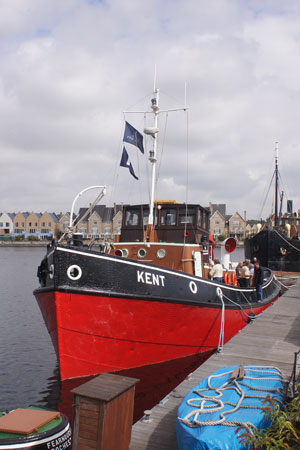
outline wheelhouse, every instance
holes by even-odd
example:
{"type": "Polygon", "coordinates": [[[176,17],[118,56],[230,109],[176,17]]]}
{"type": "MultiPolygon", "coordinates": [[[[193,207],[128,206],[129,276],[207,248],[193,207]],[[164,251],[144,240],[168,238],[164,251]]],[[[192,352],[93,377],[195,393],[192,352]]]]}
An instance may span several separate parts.
{"type": "MultiPolygon", "coordinates": [[[[209,209],[196,204],[186,204],[171,202],[156,202],[154,210],[154,224],[158,242],[181,243],[195,243],[197,244],[208,241],[209,229],[209,209]]],[[[119,242],[142,242],[144,239],[144,234],[148,224],[149,212],[149,205],[138,205],[134,206],[125,206],[123,212],[122,228],[119,242]]]]}

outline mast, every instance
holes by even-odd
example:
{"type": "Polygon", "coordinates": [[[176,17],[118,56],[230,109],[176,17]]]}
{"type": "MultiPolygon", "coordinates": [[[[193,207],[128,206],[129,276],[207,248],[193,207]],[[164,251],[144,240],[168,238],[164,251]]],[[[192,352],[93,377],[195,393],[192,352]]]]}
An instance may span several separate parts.
{"type": "Polygon", "coordinates": [[[275,145],[275,227],[279,227],[278,208],[278,177],[279,179],[278,172],[278,142],[276,142],[275,145]]]}
{"type": "Polygon", "coordinates": [[[147,134],[152,135],[153,139],[153,149],[149,153],[149,161],[151,162],[152,166],[151,192],[149,210],[149,217],[148,224],[153,227],[154,223],[154,209],[155,187],[156,168],[157,158],[157,151],[158,125],[159,108],[158,104],[159,100],[159,89],[156,88],[154,91],[155,97],[151,101],[151,107],[153,111],[154,115],[154,128],[147,128],[143,131],[147,134]]]}

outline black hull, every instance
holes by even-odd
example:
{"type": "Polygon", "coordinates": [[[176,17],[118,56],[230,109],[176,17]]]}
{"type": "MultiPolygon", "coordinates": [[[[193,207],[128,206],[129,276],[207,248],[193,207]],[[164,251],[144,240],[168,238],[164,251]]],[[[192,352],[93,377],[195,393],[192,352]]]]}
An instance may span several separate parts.
{"type": "Polygon", "coordinates": [[[291,272],[300,272],[300,241],[297,239],[288,239],[275,230],[263,230],[251,238],[245,240],[245,257],[251,260],[255,257],[260,261],[261,265],[274,271],[291,272]]]}
{"type": "MultiPolygon", "coordinates": [[[[123,297],[141,300],[167,302],[215,308],[222,308],[222,303],[218,294],[220,288],[224,296],[223,300],[227,309],[238,309],[251,306],[260,306],[257,301],[255,288],[240,288],[187,274],[173,270],[161,268],[150,263],[135,261],[113,255],[105,254],[89,250],[83,247],[58,246],[49,250],[39,269],[39,275],[41,287],[35,290],[35,294],[48,291],[67,292],[89,295],[103,295],[111,297],[123,297]]],[[[263,287],[263,303],[273,302],[281,293],[281,287],[270,270],[266,268],[263,287]]]]}

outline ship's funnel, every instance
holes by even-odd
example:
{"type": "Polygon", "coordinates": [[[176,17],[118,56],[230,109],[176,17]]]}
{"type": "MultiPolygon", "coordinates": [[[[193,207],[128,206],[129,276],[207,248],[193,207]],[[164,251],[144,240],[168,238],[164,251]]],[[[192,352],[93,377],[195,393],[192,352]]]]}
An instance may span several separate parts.
{"type": "Polygon", "coordinates": [[[230,237],[223,241],[221,247],[221,262],[224,267],[228,270],[231,268],[230,265],[230,253],[232,253],[235,251],[237,244],[236,240],[234,238],[230,237]]]}

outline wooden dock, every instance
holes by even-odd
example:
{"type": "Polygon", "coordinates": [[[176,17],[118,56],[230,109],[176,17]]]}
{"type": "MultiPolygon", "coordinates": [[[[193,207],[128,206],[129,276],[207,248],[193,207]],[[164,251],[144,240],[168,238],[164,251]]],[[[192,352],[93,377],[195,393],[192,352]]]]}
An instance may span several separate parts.
{"type": "Polygon", "coordinates": [[[176,435],[176,415],[178,406],[186,393],[203,379],[223,366],[239,365],[243,363],[278,367],[287,379],[291,376],[294,359],[294,354],[300,350],[300,281],[293,286],[257,319],[242,330],[225,345],[223,353],[216,353],[186,379],[162,401],[152,409],[149,420],[142,419],[133,426],[132,430],[130,450],[177,450],[176,435]]]}

